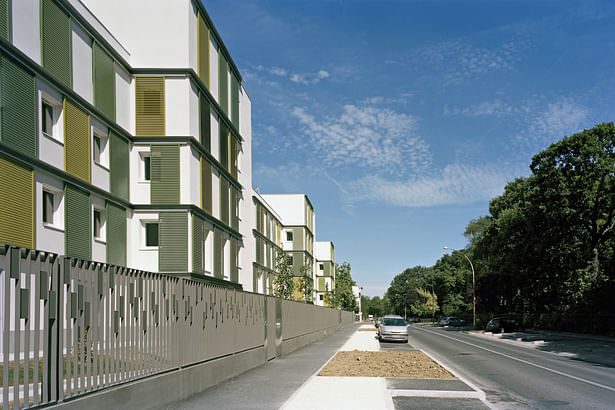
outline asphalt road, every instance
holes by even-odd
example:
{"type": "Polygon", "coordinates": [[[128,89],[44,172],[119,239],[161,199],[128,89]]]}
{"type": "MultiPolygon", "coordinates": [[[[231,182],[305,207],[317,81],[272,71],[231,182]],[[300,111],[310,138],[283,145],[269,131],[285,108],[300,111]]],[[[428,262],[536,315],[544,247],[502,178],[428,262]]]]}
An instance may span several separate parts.
{"type": "Polygon", "coordinates": [[[464,332],[434,327],[409,325],[410,344],[427,352],[459,375],[485,391],[488,401],[498,408],[533,408],[608,409],[615,408],[615,368],[606,364],[586,362],[549,352],[505,343],[500,340],[474,336],[464,332]]]}

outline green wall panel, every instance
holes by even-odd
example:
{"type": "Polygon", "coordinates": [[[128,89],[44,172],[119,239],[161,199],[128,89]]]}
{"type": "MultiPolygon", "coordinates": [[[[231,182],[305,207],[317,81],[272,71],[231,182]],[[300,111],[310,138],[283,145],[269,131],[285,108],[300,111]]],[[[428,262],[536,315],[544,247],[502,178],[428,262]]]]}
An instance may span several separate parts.
{"type": "Polygon", "coordinates": [[[111,193],[127,200],[129,199],[129,143],[118,135],[111,131],[109,135],[110,145],[110,187],[111,193]]]}
{"type": "Polygon", "coordinates": [[[9,42],[10,23],[9,0],[0,0],[0,36],[9,42]]]}
{"type": "Polygon", "coordinates": [[[224,125],[222,121],[220,121],[219,130],[219,161],[225,170],[228,171],[228,149],[229,133],[228,128],[224,125]]]}
{"type": "Polygon", "coordinates": [[[62,82],[70,88],[72,84],[71,65],[71,38],[70,19],[68,15],[58,6],[54,0],[41,0],[41,37],[42,59],[42,65],[58,78],[62,82]]]}
{"type": "Polygon", "coordinates": [[[93,68],[94,98],[94,105],[105,113],[110,118],[115,120],[115,72],[114,61],[102,48],[96,41],[93,45],[93,68]]]}
{"type": "Polygon", "coordinates": [[[74,104],[65,99],[64,101],[65,155],[65,170],[69,173],[87,182],[90,182],[90,126],[89,115],[74,104]]]}
{"type": "Polygon", "coordinates": [[[203,246],[202,248],[203,240],[203,220],[196,215],[192,215],[192,259],[192,270],[194,273],[203,274],[204,270],[203,263],[203,246]]]}
{"type": "Polygon", "coordinates": [[[184,212],[161,212],[159,216],[160,226],[160,231],[159,236],[160,240],[159,247],[159,271],[164,272],[186,272],[188,269],[188,213],[184,212]]]}
{"type": "Polygon", "coordinates": [[[210,163],[205,159],[201,157],[201,208],[211,215],[212,213],[212,192],[213,188],[212,181],[212,167],[210,163]]]}
{"type": "Polygon", "coordinates": [[[175,145],[151,145],[151,180],[150,184],[151,190],[151,204],[179,204],[180,200],[180,182],[179,159],[179,146],[175,145]]]}
{"type": "Polygon", "coordinates": [[[25,247],[34,248],[34,235],[33,231],[34,223],[34,213],[33,174],[32,169],[15,160],[0,154],[0,242],[25,247]]]}
{"type": "Polygon", "coordinates": [[[235,75],[236,74],[231,74],[231,120],[235,127],[239,130],[239,82],[235,75]]]}
{"type": "Polygon", "coordinates": [[[202,93],[200,96],[200,142],[207,150],[209,153],[211,150],[211,121],[210,105],[202,93]]]}
{"type": "Polygon", "coordinates": [[[223,237],[222,231],[216,228],[214,230],[214,253],[213,257],[214,267],[214,277],[221,278],[223,277],[222,266],[223,268],[223,260],[224,256],[222,243],[223,237]]]}
{"type": "Polygon", "coordinates": [[[224,113],[228,116],[229,112],[228,107],[228,64],[226,59],[224,55],[220,50],[218,54],[219,56],[219,69],[218,73],[219,81],[219,97],[218,102],[222,108],[224,113]]]}
{"type": "Polygon", "coordinates": [[[317,290],[320,291],[326,291],[326,287],[325,278],[323,277],[319,277],[318,280],[318,286],[317,290]]]}
{"type": "Polygon", "coordinates": [[[107,202],[106,210],[107,214],[107,230],[107,263],[123,266],[126,266],[127,240],[127,226],[126,211],[124,208],[111,203],[107,202]]]}
{"type": "Polygon", "coordinates": [[[1,120],[2,126],[0,136],[1,141],[24,153],[33,157],[37,155],[36,92],[35,78],[9,59],[4,56],[0,59],[1,71],[1,120]]]}
{"type": "Polygon", "coordinates": [[[220,178],[220,218],[225,224],[229,225],[229,184],[228,180],[221,175],[220,178]]]}
{"type": "Polygon", "coordinates": [[[89,194],[77,188],[67,184],[65,188],[65,230],[66,256],[87,260],[91,260],[91,253],[90,200],[89,194]]]}

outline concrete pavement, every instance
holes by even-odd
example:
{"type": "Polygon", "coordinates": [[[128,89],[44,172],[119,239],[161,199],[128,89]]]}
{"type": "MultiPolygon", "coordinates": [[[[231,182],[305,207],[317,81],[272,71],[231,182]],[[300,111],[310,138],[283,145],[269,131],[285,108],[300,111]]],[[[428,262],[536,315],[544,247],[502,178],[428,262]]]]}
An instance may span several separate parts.
{"type": "MultiPolygon", "coordinates": [[[[460,408],[485,409],[491,407],[485,400],[485,394],[464,380],[412,379],[400,379],[369,377],[343,377],[317,376],[319,372],[338,351],[417,350],[410,344],[390,343],[379,343],[373,331],[359,331],[360,325],[353,325],[288,355],[279,358],[203,392],[168,409],[281,409],[290,410],[315,409],[362,409],[379,410],[426,408],[460,408]]],[[[373,325],[361,325],[368,328],[373,325]]]]}

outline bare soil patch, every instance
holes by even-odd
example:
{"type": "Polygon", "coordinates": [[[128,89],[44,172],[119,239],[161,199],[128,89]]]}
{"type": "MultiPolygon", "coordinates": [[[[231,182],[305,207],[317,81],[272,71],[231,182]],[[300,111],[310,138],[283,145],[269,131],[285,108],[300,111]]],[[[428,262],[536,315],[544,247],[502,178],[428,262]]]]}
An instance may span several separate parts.
{"type": "Polygon", "coordinates": [[[411,378],[454,379],[456,378],[444,368],[421,352],[415,351],[407,352],[385,351],[361,351],[355,350],[338,352],[334,357],[321,371],[318,376],[378,377],[411,378]]]}

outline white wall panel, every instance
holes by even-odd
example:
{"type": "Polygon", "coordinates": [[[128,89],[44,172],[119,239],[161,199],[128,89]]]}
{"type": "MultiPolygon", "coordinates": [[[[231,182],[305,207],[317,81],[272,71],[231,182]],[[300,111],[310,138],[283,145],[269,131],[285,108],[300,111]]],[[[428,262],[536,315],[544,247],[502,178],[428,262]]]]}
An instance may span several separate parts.
{"type": "Polygon", "coordinates": [[[130,133],[134,134],[134,99],[131,92],[132,79],[131,75],[122,68],[119,64],[115,64],[115,82],[116,88],[115,92],[116,100],[116,122],[130,133]]]}
{"type": "Polygon", "coordinates": [[[71,35],[72,39],[72,75],[73,89],[81,96],[91,103],[93,103],[92,59],[92,41],[88,34],[73,20],[71,26],[72,31],[71,35]]]}
{"type": "Polygon", "coordinates": [[[218,102],[218,51],[218,47],[212,36],[210,36],[210,92],[218,102]]]}
{"type": "Polygon", "coordinates": [[[12,20],[11,28],[12,30],[12,40],[14,45],[39,64],[41,64],[40,28],[40,24],[32,24],[40,21],[40,0],[17,0],[11,2],[12,20]]]}
{"type": "Polygon", "coordinates": [[[150,154],[150,149],[149,145],[134,145],[131,150],[129,157],[130,165],[129,163],[130,186],[130,202],[137,204],[149,204],[151,196],[150,182],[143,179],[143,166],[142,159],[144,154],[150,154]]]}
{"type": "Polygon", "coordinates": [[[106,223],[105,200],[101,198],[95,196],[91,196],[91,205],[90,218],[92,225],[90,231],[92,234],[91,242],[92,256],[92,260],[94,261],[106,263],[106,223]],[[105,223],[105,227],[100,239],[94,239],[93,212],[94,208],[98,208],[100,210],[104,212],[105,223]]]}
{"type": "Polygon", "coordinates": [[[166,127],[166,135],[186,136],[190,135],[190,111],[189,107],[190,99],[189,95],[191,88],[189,79],[185,77],[166,77],[165,84],[166,127]]]}
{"type": "Polygon", "coordinates": [[[58,203],[58,219],[56,226],[50,226],[43,223],[43,188],[50,189],[59,193],[63,193],[65,184],[61,181],[41,172],[35,172],[35,232],[36,236],[35,249],[65,255],[64,212],[64,205],[63,194],[61,199],[58,203]]]}

